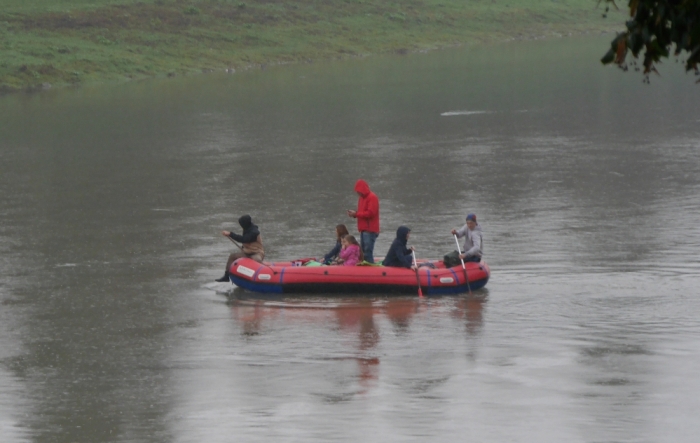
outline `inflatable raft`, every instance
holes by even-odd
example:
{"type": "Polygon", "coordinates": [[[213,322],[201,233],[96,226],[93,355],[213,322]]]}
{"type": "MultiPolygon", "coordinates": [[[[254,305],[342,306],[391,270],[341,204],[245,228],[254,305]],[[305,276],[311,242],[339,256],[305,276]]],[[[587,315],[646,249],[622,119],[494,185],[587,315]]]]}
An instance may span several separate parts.
{"type": "MultiPolygon", "coordinates": [[[[378,266],[303,266],[308,259],[303,259],[292,262],[260,263],[248,258],[242,258],[233,262],[229,271],[232,283],[239,287],[256,292],[271,293],[372,293],[417,294],[418,282],[415,271],[410,269],[378,266]]],[[[430,295],[445,295],[462,293],[476,290],[485,286],[490,276],[490,269],[486,263],[466,263],[466,272],[461,265],[446,269],[441,261],[429,262],[434,267],[422,266],[418,268],[418,277],[423,294],[430,295]]]]}

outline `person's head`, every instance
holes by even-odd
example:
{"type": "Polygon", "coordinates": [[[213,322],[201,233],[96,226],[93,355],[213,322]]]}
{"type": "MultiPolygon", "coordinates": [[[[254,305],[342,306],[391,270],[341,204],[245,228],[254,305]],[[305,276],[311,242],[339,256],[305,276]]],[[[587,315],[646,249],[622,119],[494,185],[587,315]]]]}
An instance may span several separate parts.
{"type": "Polygon", "coordinates": [[[370,188],[366,181],[362,179],[358,179],[355,185],[354,189],[356,193],[360,196],[365,196],[369,194],[370,192],[370,188]]]}
{"type": "Polygon", "coordinates": [[[467,215],[466,219],[466,223],[469,230],[473,230],[476,228],[477,224],[477,219],[475,214],[471,213],[467,215]]]}
{"type": "Polygon", "coordinates": [[[343,239],[346,243],[348,245],[355,245],[359,246],[359,244],[355,237],[352,235],[346,235],[343,239]]]}
{"type": "Polygon", "coordinates": [[[244,215],[240,217],[238,221],[240,225],[244,230],[248,228],[252,225],[252,220],[250,215],[244,215]]]}
{"type": "Polygon", "coordinates": [[[397,238],[405,244],[407,241],[410,235],[411,229],[405,226],[401,226],[397,229],[396,236],[397,238]]]}
{"type": "Polygon", "coordinates": [[[344,224],[340,224],[336,226],[336,231],[337,241],[341,241],[342,237],[350,234],[347,228],[344,224]]]}

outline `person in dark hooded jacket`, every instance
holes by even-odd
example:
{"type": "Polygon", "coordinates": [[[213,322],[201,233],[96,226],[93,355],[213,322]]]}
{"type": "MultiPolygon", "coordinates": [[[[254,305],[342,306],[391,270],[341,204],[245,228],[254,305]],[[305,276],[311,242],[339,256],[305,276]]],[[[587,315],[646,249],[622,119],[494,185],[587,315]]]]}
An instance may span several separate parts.
{"type": "Polygon", "coordinates": [[[410,229],[405,226],[400,226],[397,230],[396,237],[393,241],[389,250],[383,262],[383,266],[396,267],[401,267],[414,269],[412,255],[413,247],[408,248],[406,245],[410,234],[410,229]]]}
{"type": "Polygon", "coordinates": [[[229,255],[224,276],[215,280],[221,282],[229,281],[229,271],[232,263],[239,258],[246,257],[250,258],[258,262],[262,263],[264,256],[264,252],[261,235],[258,227],[252,223],[251,215],[243,215],[238,221],[243,230],[242,236],[228,231],[222,231],[222,235],[236,241],[241,243],[240,247],[241,251],[229,255]]]}

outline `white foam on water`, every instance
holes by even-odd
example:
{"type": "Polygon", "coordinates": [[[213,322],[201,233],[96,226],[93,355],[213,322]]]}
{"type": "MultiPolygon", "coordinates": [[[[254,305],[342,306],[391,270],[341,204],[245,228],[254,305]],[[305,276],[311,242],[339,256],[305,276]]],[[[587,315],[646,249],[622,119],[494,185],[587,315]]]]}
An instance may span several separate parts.
{"type": "Polygon", "coordinates": [[[451,116],[466,115],[470,115],[487,114],[494,113],[491,111],[480,110],[476,111],[450,111],[439,114],[442,116],[451,116]]]}

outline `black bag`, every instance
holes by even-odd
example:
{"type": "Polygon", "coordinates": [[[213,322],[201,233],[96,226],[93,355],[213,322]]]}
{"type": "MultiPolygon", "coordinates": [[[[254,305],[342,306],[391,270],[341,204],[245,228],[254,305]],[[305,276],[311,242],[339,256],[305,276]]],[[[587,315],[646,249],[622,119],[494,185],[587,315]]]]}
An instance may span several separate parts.
{"type": "Polygon", "coordinates": [[[448,268],[456,266],[461,264],[461,261],[459,256],[459,252],[455,250],[445,255],[444,254],[443,260],[444,266],[448,268]]]}

